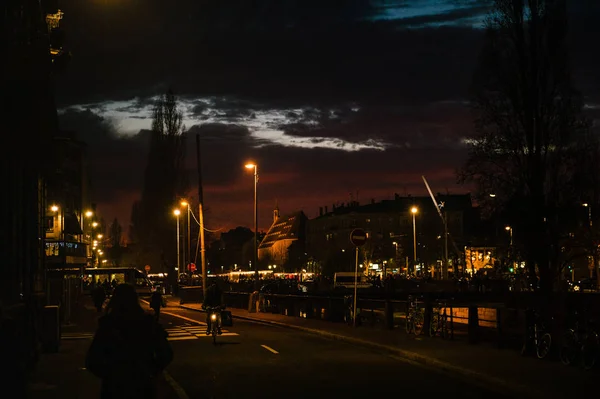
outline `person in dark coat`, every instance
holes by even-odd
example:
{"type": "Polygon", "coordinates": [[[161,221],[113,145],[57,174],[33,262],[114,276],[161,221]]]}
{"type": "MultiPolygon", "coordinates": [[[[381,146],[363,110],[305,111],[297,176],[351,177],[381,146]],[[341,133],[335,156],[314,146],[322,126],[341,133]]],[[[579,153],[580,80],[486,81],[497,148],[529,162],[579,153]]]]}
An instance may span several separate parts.
{"type": "Polygon", "coordinates": [[[86,356],[86,368],[102,380],[101,399],[118,399],[157,398],[157,382],[163,371],[173,358],[173,352],[167,340],[167,334],[160,324],[158,324],[152,315],[145,313],[139,303],[138,297],[134,287],[128,284],[120,284],[115,289],[112,297],[107,306],[106,314],[99,319],[99,325],[86,356]]]}
{"type": "Polygon", "coordinates": [[[150,300],[150,308],[154,310],[155,314],[155,318],[157,322],[159,321],[160,311],[161,307],[163,303],[163,299],[162,294],[158,291],[160,290],[157,290],[152,293],[150,300]]]}
{"type": "Polygon", "coordinates": [[[97,287],[93,289],[92,293],[91,293],[94,304],[94,305],[99,313],[102,311],[102,307],[106,299],[106,292],[104,288],[100,285],[97,286],[97,287]]]}
{"type": "MultiPolygon", "coordinates": [[[[208,308],[213,308],[222,307],[222,292],[215,282],[208,287],[206,297],[203,302],[202,307],[205,311],[208,308]]],[[[206,335],[210,334],[211,328],[210,312],[207,312],[206,322],[207,326],[206,335]]],[[[221,334],[221,328],[220,311],[217,317],[218,329],[218,333],[221,334]]]]}

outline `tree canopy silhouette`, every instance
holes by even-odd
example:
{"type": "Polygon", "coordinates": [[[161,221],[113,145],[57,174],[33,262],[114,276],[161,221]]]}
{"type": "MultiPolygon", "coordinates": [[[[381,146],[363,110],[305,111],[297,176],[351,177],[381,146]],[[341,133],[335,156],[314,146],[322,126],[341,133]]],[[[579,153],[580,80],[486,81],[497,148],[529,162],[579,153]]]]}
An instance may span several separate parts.
{"type": "Polygon", "coordinates": [[[470,155],[459,175],[459,181],[475,183],[477,201],[489,212],[503,212],[513,228],[516,238],[521,238],[529,273],[539,275],[541,289],[550,290],[557,271],[560,245],[559,209],[578,201],[572,183],[576,171],[575,164],[579,153],[577,143],[585,133],[587,125],[580,115],[582,105],[580,95],[572,86],[566,42],[567,32],[566,4],[564,0],[495,0],[493,9],[488,18],[484,45],[474,80],[475,135],[471,139],[470,155]]]}
{"type": "Polygon", "coordinates": [[[132,211],[133,235],[140,245],[140,263],[151,265],[153,270],[173,271],[176,261],[176,235],[173,208],[186,191],[188,182],[184,166],[185,142],[182,112],[178,109],[177,98],[171,90],[159,98],[154,108],[149,153],[144,178],[141,202],[134,204],[132,211]]]}

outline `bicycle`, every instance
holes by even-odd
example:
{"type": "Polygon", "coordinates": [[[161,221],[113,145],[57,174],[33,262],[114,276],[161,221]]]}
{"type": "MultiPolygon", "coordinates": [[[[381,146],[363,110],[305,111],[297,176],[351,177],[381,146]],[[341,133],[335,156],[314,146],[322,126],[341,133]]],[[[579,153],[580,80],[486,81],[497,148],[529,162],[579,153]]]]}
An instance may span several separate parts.
{"type": "Polygon", "coordinates": [[[418,309],[418,299],[416,298],[409,297],[408,300],[409,307],[408,307],[406,315],[406,330],[407,334],[413,333],[417,336],[421,334],[423,329],[424,323],[424,315],[422,311],[418,309]]]}
{"type": "Polygon", "coordinates": [[[209,331],[213,338],[213,344],[217,345],[216,344],[216,339],[217,335],[220,335],[221,319],[221,313],[222,307],[207,307],[206,310],[209,314],[209,318],[210,322],[209,331]]]}
{"type": "Polygon", "coordinates": [[[431,318],[429,332],[429,336],[434,337],[438,335],[445,339],[450,337],[451,333],[449,328],[449,324],[447,310],[448,309],[446,303],[439,303],[433,312],[431,318]],[[443,312],[441,313],[440,311],[443,307],[443,312]]]}
{"type": "Polygon", "coordinates": [[[534,310],[534,317],[535,317],[533,325],[528,327],[526,336],[520,354],[525,355],[532,349],[535,349],[536,356],[540,359],[546,358],[550,352],[552,344],[552,337],[545,325],[539,313],[534,310]],[[531,346],[532,343],[533,348],[531,346]]]}
{"type": "Polygon", "coordinates": [[[561,362],[565,365],[573,365],[579,357],[585,370],[591,370],[595,365],[598,357],[599,347],[599,338],[597,333],[588,326],[581,328],[579,321],[576,321],[574,327],[566,331],[564,335],[559,355],[561,362]]]}

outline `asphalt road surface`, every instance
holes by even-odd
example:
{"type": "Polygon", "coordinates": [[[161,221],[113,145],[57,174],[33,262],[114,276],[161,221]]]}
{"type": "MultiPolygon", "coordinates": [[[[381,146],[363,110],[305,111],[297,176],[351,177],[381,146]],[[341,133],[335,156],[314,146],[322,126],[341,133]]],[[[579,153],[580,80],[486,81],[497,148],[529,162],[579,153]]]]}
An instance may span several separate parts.
{"type": "Polygon", "coordinates": [[[169,332],[176,359],[167,369],[175,382],[189,398],[295,398],[320,397],[340,398],[391,397],[420,397],[503,398],[509,396],[493,392],[471,381],[430,368],[425,368],[416,364],[382,353],[298,331],[234,319],[234,326],[224,329],[225,334],[217,338],[217,345],[213,345],[212,338],[205,335],[204,314],[177,308],[167,308],[161,316],[161,322],[169,332]]]}

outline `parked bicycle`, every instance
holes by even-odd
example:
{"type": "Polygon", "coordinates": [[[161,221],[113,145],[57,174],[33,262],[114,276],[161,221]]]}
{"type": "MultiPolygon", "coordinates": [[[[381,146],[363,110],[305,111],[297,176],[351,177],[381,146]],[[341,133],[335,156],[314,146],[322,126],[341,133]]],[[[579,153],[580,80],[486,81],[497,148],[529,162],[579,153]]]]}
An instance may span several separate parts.
{"type": "Polygon", "coordinates": [[[559,354],[561,362],[566,365],[574,365],[579,359],[585,370],[593,368],[596,364],[599,351],[599,337],[593,328],[587,323],[582,327],[578,319],[572,328],[567,330],[564,335],[559,354]]]}
{"type": "Polygon", "coordinates": [[[546,358],[550,352],[552,344],[552,337],[539,312],[534,310],[532,310],[534,318],[532,325],[528,326],[526,336],[520,354],[525,355],[534,350],[536,355],[540,360],[546,358]]]}
{"type": "Polygon", "coordinates": [[[410,296],[408,298],[408,306],[406,314],[406,331],[408,334],[413,333],[417,336],[421,334],[423,329],[424,323],[424,315],[422,310],[418,308],[418,298],[410,296]]]}
{"type": "Polygon", "coordinates": [[[429,332],[429,336],[434,337],[438,335],[443,338],[448,338],[452,335],[451,332],[451,328],[447,312],[448,308],[446,303],[438,303],[437,307],[433,309],[433,312],[431,318],[429,332]]]}

